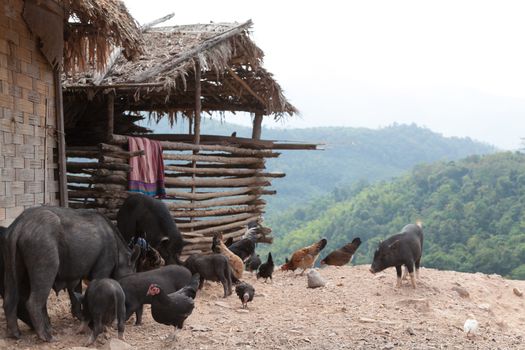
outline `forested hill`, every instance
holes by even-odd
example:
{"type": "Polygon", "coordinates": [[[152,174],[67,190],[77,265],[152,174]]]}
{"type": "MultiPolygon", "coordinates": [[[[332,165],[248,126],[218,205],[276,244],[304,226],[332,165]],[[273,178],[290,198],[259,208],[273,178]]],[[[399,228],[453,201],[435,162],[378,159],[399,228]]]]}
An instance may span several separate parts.
{"type": "Polygon", "coordinates": [[[525,155],[511,152],[480,156],[472,156],[460,161],[448,161],[416,166],[410,173],[392,181],[367,186],[357,185],[336,191],[331,195],[302,208],[272,218],[272,226],[277,237],[270,249],[279,262],[296,249],[323,237],[328,238],[328,244],[321,256],[358,236],[364,241],[355,258],[355,263],[370,263],[378,241],[398,231],[405,225],[419,219],[423,221],[425,238],[422,262],[423,266],[460,271],[495,273],[514,278],[525,279],[525,191],[525,155]]]}
{"type": "MultiPolygon", "coordinates": [[[[275,213],[292,206],[302,205],[311,198],[326,194],[335,188],[352,184],[359,180],[365,180],[371,183],[378,180],[389,179],[410,170],[416,164],[441,160],[455,160],[474,154],[484,154],[494,152],[494,147],[466,138],[448,138],[416,125],[397,125],[376,129],[341,127],[320,127],[304,129],[263,129],[262,138],[267,139],[324,143],[324,151],[283,151],[279,158],[268,160],[267,167],[272,171],[282,171],[286,173],[286,177],[282,179],[274,179],[272,183],[277,192],[277,196],[268,196],[267,217],[271,217],[275,213]]],[[[238,137],[251,137],[251,128],[217,121],[212,119],[204,119],[202,123],[202,134],[230,135],[235,130],[238,137]]],[[[165,123],[153,128],[158,132],[187,132],[187,125],[178,125],[175,130],[169,130],[165,123]]]]}

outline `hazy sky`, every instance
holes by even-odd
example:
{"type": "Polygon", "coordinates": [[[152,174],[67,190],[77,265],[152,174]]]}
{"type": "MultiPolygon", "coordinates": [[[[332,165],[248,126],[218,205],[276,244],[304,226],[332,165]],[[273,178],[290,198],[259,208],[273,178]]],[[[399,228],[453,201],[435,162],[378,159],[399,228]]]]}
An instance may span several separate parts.
{"type": "MultiPolygon", "coordinates": [[[[176,16],[166,24],[181,24],[254,20],[253,38],[265,52],[265,64],[285,90],[285,94],[301,112],[301,116],[284,123],[270,123],[265,125],[292,127],[325,126],[381,127],[395,123],[415,123],[448,136],[466,136],[493,144],[504,149],[518,149],[525,132],[525,1],[463,1],[459,0],[449,1],[347,1],[335,0],[313,1],[274,0],[258,1],[217,0],[213,1],[124,0],[132,14],[142,25],[173,11],[176,16]]],[[[250,119],[237,117],[247,123],[250,119]]]]}

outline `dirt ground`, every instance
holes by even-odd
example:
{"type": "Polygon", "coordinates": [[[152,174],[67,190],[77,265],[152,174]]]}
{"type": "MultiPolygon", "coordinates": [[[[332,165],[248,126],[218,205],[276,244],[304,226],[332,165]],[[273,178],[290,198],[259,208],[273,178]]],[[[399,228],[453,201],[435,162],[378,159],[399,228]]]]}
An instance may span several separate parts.
{"type": "MultiPolygon", "coordinates": [[[[184,329],[178,331],[175,341],[167,337],[173,334],[173,328],[155,323],[146,307],[144,314],[144,325],[133,326],[134,317],[128,321],[125,332],[126,342],[134,349],[440,349],[525,349],[525,299],[514,294],[513,287],[525,292],[525,281],[506,280],[496,275],[474,274],[422,269],[418,289],[413,290],[406,280],[400,289],[395,289],[395,269],[390,269],[374,276],[364,266],[330,267],[321,269],[320,273],[328,282],[324,288],[307,289],[306,277],[278,271],[274,272],[274,282],[267,284],[246,272],[244,280],[254,285],[257,294],[247,310],[242,310],[240,301],[235,294],[226,299],[222,298],[222,287],[216,283],[207,284],[197,296],[194,312],[187,320],[184,329]],[[468,340],[462,326],[470,314],[479,322],[478,335],[468,340]],[[470,294],[466,297],[461,297],[454,287],[461,287],[470,294]]],[[[5,338],[5,321],[2,311],[0,317],[1,334],[0,349],[68,349],[85,344],[88,335],[77,335],[78,321],[71,317],[66,293],[61,293],[58,299],[53,295],[49,298],[49,311],[56,341],[50,344],[41,342],[25,325],[21,326],[23,337],[17,341],[5,338]]],[[[95,345],[99,348],[107,348],[110,342],[101,336],[95,345]]],[[[107,336],[116,338],[116,331],[111,329],[107,336]]]]}

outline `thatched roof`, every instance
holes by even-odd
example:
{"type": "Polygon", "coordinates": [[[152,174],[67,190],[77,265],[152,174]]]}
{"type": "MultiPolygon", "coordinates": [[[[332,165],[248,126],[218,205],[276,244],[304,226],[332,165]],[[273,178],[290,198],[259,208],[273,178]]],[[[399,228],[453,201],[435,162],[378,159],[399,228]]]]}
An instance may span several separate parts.
{"type": "Polygon", "coordinates": [[[64,82],[66,98],[76,96],[76,100],[96,96],[101,90],[114,89],[117,95],[116,101],[122,110],[148,111],[160,117],[167,114],[172,118],[178,115],[192,117],[195,100],[195,70],[196,62],[200,63],[202,74],[202,110],[206,112],[243,111],[268,115],[273,114],[276,118],[297,113],[296,108],[287,101],[280,87],[271,74],[262,67],[264,53],[250,38],[249,32],[252,22],[239,23],[215,23],[153,28],[144,32],[144,53],[138,60],[131,62],[120,57],[109,71],[100,79],[94,79],[96,75],[92,72],[70,76],[64,82]]]}
{"type": "Polygon", "coordinates": [[[65,27],[64,67],[66,71],[84,69],[88,66],[94,67],[99,70],[104,68],[112,50],[116,47],[121,47],[126,58],[137,57],[142,51],[142,37],[137,24],[126,8],[123,2],[119,0],[62,0],[63,4],[66,10],[66,18],[70,18],[65,27]]]}

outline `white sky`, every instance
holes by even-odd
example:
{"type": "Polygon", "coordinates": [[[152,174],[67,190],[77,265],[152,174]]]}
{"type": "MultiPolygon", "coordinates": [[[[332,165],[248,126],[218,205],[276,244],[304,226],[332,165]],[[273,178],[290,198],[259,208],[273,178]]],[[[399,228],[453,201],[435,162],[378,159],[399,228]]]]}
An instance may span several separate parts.
{"type": "Polygon", "coordinates": [[[124,0],[133,17],[143,24],[174,11],[176,17],[165,24],[181,24],[254,20],[253,38],[265,52],[265,64],[285,90],[285,94],[301,112],[301,118],[292,118],[285,124],[266,124],[289,127],[327,126],[380,127],[395,123],[415,123],[448,136],[466,136],[493,144],[504,149],[518,149],[525,133],[525,1],[460,1],[422,1],[350,1],[334,0],[314,1],[276,0],[256,1],[218,0],[212,1],[124,0]]]}

